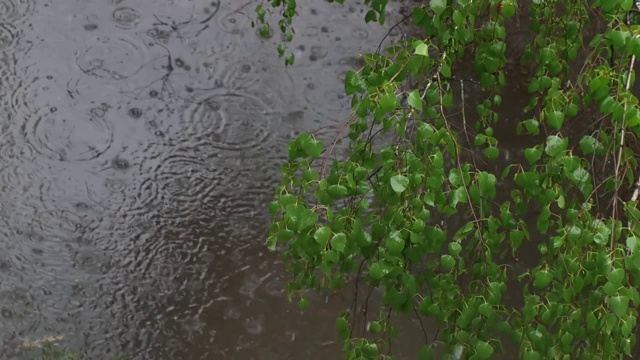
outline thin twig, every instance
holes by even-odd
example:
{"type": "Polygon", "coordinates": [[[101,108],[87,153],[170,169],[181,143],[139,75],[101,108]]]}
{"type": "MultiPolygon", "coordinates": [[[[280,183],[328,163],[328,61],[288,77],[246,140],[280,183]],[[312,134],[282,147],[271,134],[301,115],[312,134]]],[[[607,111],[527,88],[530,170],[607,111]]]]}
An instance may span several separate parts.
{"type": "MultiPolygon", "coordinates": [[[[626,130],[625,127],[626,113],[628,105],[628,101],[625,101],[624,108],[624,114],[622,118],[621,130],[620,147],[618,152],[618,156],[616,160],[616,163],[614,175],[617,182],[619,179],[620,167],[622,160],[622,153],[625,143],[626,130]]],[[[632,55],[625,87],[625,91],[628,92],[630,88],[631,80],[636,57],[632,55]]],[[[613,200],[612,217],[613,222],[617,217],[617,210],[618,194],[620,186],[616,184],[615,191],[613,200]]],[[[612,231],[610,245],[611,249],[613,249],[614,243],[615,231],[612,231]]],[[[634,196],[637,192],[639,188],[637,186],[634,192],[634,196]]]]}

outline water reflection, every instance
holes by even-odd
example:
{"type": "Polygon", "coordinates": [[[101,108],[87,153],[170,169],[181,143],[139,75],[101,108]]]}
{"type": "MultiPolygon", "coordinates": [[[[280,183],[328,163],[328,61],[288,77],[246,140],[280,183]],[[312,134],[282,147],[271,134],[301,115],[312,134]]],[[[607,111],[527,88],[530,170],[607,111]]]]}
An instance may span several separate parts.
{"type": "Polygon", "coordinates": [[[281,290],[287,280],[277,256],[265,251],[263,244],[267,223],[266,204],[278,179],[279,165],[286,155],[284,145],[293,133],[344,120],[349,100],[339,95],[341,77],[353,64],[342,60],[346,54],[378,46],[362,40],[382,38],[384,31],[376,26],[352,28],[363,17],[352,4],[352,11],[324,23],[335,8],[325,3],[301,3],[300,9],[312,9],[298,19],[299,38],[294,46],[300,54],[297,66],[286,70],[275,56],[276,37],[261,40],[250,26],[254,2],[165,0],[144,4],[132,1],[64,1],[0,0],[0,106],[4,109],[0,121],[0,286],[0,357],[5,357],[24,342],[53,337],[92,359],[113,358],[120,353],[135,359],[270,359],[336,357],[340,347],[334,340],[333,314],[345,304],[312,299],[316,311],[303,316],[281,290]]]}

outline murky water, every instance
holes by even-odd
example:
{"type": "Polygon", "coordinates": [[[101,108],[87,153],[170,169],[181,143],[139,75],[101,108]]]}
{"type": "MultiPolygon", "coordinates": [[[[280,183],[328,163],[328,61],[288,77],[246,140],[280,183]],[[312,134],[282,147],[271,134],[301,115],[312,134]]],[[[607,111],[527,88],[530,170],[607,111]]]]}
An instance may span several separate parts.
{"type": "Polygon", "coordinates": [[[364,26],[359,5],[343,8],[319,1],[299,1],[301,13],[296,23],[298,64],[286,70],[275,54],[276,39],[261,40],[250,26],[256,2],[246,1],[157,0],[153,1],[99,0],[0,0],[0,285],[0,355],[5,356],[21,343],[49,337],[61,338],[65,345],[93,359],[111,359],[121,354],[133,359],[258,359],[336,358],[340,352],[333,326],[336,310],[344,306],[341,299],[312,299],[313,310],[303,315],[282,293],[286,279],[276,255],[264,251],[267,217],[265,209],[277,181],[286,141],[299,132],[337,123],[347,116],[348,100],[341,95],[343,73],[355,65],[354,54],[374,50],[385,31],[377,25],[364,26]]]}

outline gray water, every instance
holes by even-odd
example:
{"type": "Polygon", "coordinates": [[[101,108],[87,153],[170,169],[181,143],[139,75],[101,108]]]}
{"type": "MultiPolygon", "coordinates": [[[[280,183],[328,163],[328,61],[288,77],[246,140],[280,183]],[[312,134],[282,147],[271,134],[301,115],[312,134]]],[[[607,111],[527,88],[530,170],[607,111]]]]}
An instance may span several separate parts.
{"type": "Polygon", "coordinates": [[[374,51],[387,30],[377,25],[366,26],[358,3],[344,7],[319,1],[299,1],[300,15],[296,20],[295,67],[285,68],[275,51],[279,36],[262,40],[250,25],[257,1],[134,0],[0,0],[0,301],[0,354],[2,358],[25,343],[51,338],[91,359],[112,359],[121,354],[132,359],[310,359],[339,358],[340,346],[333,327],[335,314],[346,305],[340,296],[311,298],[311,311],[302,314],[283,292],[287,277],[276,254],[267,252],[264,245],[267,223],[266,205],[278,180],[279,167],[286,155],[285,143],[298,133],[340,123],[348,116],[349,100],[341,95],[344,72],[355,67],[357,53],[374,51]]]}

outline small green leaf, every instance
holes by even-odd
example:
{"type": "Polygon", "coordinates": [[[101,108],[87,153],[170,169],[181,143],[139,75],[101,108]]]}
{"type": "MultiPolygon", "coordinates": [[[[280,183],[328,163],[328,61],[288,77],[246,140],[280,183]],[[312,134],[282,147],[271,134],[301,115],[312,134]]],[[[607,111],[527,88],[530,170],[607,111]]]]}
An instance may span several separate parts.
{"type": "Polygon", "coordinates": [[[307,299],[303,298],[299,300],[298,304],[298,308],[303,311],[307,309],[309,304],[308,303],[307,299]]]}
{"type": "Polygon", "coordinates": [[[539,160],[541,156],[541,152],[539,149],[535,148],[527,148],[525,151],[525,157],[527,161],[531,164],[533,164],[539,160]]]}
{"type": "Polygon", "coordinates": [[[509,239],[514,250],[518,248],[522,243],[525,237],[525,233],[523,231],[519,230],[514,230],[510,232],[510,239],[509,239]]]}
{"type": "Polygon", "coordinates": [[[299,221],[298,219],[299,230],[304,230],[316,224],[318,220],[318,215],[313,211],[309,209],[304,209],[300,214],[299,221]]]}
{"type": "Polygon", "coordinates": [[[398,107],[399,103],[399,101],[397,97],[394,93],[388,92],[380,98],[379,103],[380,109],[383,113],[387,113],[394,110],[398,107]]]}
{"type": "Polygon", "coordinates": [[[419,355],[419,360],[433,360],[435,357],[435,350],[433,347],[424,345],[421,349],[419,355]]]}
{"type": "Polygon", "coordinates": [[[423,42],[420,42],[416,48],[415,50],[415,54],[418,55],[429,57],[429,46],[423,42]]]}
{"type": "Polygon", "coordinates": [[[474,350],[475,348],[476,358],[480,360],[484,360],[490,358],[492,355],[494,351],[493,347],[489,343],[482,341],[478,341],[475,345],[474,350]]]}
{"type": "Polygon", "coordinates": [[[403,175],[395,175],[390,179],[391,186],[395,192],[400,193],[404,192],[409,184],[409,178],[403,175]]]}
{"type": "Polygon", "coordinates": [[[558,130],[562,127],[564,119],[564,115],[565,114],[560,111],[552,111],[547,114],[547,121],[550,126],[557,130],[558,130]]]}
{"type": "Polygon", "coordinates": [[[446,7],[446,0],[430,0],[429,5],[430,7],[437,16],[440,16],[444,11],[446,7]]]}
{"type": "Polygon", "coordinates": [[[386,239],[385,246],[390,253],[394,255],[400,255],[405,247],[405,242],[401,235],[400,231],[393,231],[386,239]]]}
{"type": "Polygon", "coordinates": [[[584,155],[588,155],[594,152],[595,151],[598,144],[598,141],[593,137],[589,135],[585,135],[580,141],[579,145],[584,155]]]}
{"type": "Polygon", "coordinates": [[[369,276],[374,280],[380,280],[384,277],[385,273],[380,264],[381,263],[374,263],[369,266],[369,276]]]}
{"type": "Polygon", "coordinates": [[[600,112],[604,114],[608,114],[612,113],[616,104],[616,100],[611,96],[608,96],[601,102],[600,107],[600,112]]]}
{"type": "Polygon", "coordinates": [[[409,95],[407,100],[409,105],[414,108],[418,110],[422,110],[423,108],[422,100],[421,100],[419,91],[417,89],[412,91],[409,95]]]}
{"type": "Polygon", "coordinates": [[[450,255],[455,257],[459,255],[462,249],[460,243],[456,242],[451,242],[448,247],[450,255]]]}
{"type": "Polygon", "coordinates": [[[374,22],[378,21],[377,20],[377,14],[374,10],[370,10],[366,13],[365,18],[365,23],[374,22]]]}
{"type": "Polygon", "coordinates": [[[345,92],[347,95],[351,95],[362,90],[362,85],[363,81],[358,73],[354,72],[356,71],[348,70],[345,76],[345,92]]]}
{"type": "Polygon", "coordinates": [[[326,245],[327,241],[328,241],[331,234],[331,232],[330,228],[326,226],[322,226],[315,231],[314,236],[315,241],[320,245],[326,245]]]}
{"type": "Polygon", "coordinates": [[[337,200],[342,198],[348,195],[348,189],[343,185],[338,185],[340,184],[336,185],[332,185],[327,188],[327,193],[333,198],[337,200]]]}
{"type": "Polygon", "coordinates": [[[502,2],[502,14],[505,18],[509,18],[513,16],[515,14],[516,10],[514,2],[514,0],[507,0],[502,2]]]}
{"type": "Polygon", "coordinates": [[[627,312],[629,304],[629,297],[627,296],[613,296],[609,298],[609,306],[619,318],[627,314],[627,312]]]}
{"type": "Polygon", "coordinates": [[[542,360],[542,357],[539,352],[535,351],[526,351],[523,356],[523,360],[542,360]]]}
{"type": "Polygon", "coordinates": [[[375,334],[379,333],[382,329],[382,327],[380,323],[376,321],[372,321],[369,325],[369,331],[370,331],[375,334]]]}
{"type": "Polygon", "coordinates": [[[552,135],[547,138],[545,149],[545,153],[551,157],[555,157],[561,154],[565,151],[567,145],[565,140],[556,135],[552,135]]]}
{"type": "Polygon", "coordinates": [[[617,268],[609,273],[606,278],[612,283],[617,285],[621,285],[625,275],[625,271],[621,268],[617,268]]]}
{"type": "Polygon", "coordinates": [[[331,248],[335,250],[340,253],[343,253],[345,249],[347,241],[346,235],[343,233],[336,233],[331,240],[331,248]]]}
{"type": "Polygon", "coordinates": [[[499,154],[499,151],[497,147],[486,147],[484,151],[484,155],[489,159],[491,160],[497,158],[499,154]]]}
{"type": "Polygon", "coordinates": [[[441,256],[440,263],[441,268],[443,272],[448,272],[452,270],[455,265],[455,259],[450,255],[446,254],[441,256]]]}
{"type": "Polygon", "coordinates": [[[542,289],[549,285],[553,279],[553,275],[548,271],[546,270],[540,270],[535,273],[534,278],[534,286],[538,289],[542,289]]]}
{"type": "Polygon", "coordinates": [[[350,337],[350,333],[347,320],[342,317],[340,317],[336,319],[336,328],[338,332],[339,336],[342,340],[346,340],[350,337]]]}

